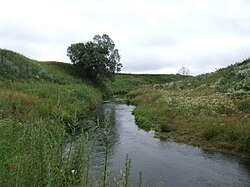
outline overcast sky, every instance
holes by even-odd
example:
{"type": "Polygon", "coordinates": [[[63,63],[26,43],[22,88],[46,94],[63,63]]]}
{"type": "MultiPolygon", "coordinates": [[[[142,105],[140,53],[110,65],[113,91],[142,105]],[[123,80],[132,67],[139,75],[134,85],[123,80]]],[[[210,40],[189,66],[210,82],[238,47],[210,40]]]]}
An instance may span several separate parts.
{"type": "Polygon", "coordinates": [[[244,60],[250,56],[250,0],[104,0],[43,0],[39,1],[33,0],[0,0],[0,48],[5,48],[13,50],[23,54],[31,58],[39,60],[53,60],[57,61],[70,62],[69,58],[66,55],[68,46],[73,43],[81,42],[85,42],[92,39],[95,34],[101,34],[106,33],[112,38],[120,52],[123,68],[122,72],[141,73],[177,73],[181,66],[187,67],[193,75],[214,71],[217,68],[224,67],[230,64],[244,60]]]}

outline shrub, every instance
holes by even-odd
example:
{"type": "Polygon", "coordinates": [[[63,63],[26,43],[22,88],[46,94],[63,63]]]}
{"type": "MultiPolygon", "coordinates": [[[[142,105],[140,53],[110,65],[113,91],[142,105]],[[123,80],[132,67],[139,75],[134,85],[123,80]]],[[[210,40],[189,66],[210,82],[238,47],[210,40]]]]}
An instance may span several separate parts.
{"type": "Polygon", "coordinates": [[[150,130],[151,126],[150,121],[149,123],[149,119],[148,121],[145,117],[139,116],[137,115],[135,118],[136,124],[141,128],[145,129],[146,130],[150,130]]]}
{"type": "Polygon", "coordinates": [[[243,151],[248,152],[250,152],[250,136],[249,136],[245,138],[243,144],[243,151]]]}
{"type": "Polygon", "coordinates": [[[219,133],[218,128],[217,130],[215,126],[210,126],[205,128],[204,128],[203,132],[203,136],[206,140],[210,140],[216,137],[216,135],[217,137],[219,133]]]}
{"type": "Polygon", "coordinates": [[[43,103],[38,106],[38,110],[39,116],[44,117],[50,116],[49,115],[51,112],[51,108],[50,110],[51,106],[47,105],[49,104],[43,103]]]}
{"type": "Polygon", "coordinates": [[[165,123],[161,123],[160,126],[160,130],[163,132],[170,132],[172,129],[169,124],[165,123]]]}
{"type": "Polygon", "coordinates": [[[250,112],[250,98],[246,99],[244,99],[237,103],[237,106],[240,111],[246,112],[250,112]]]}
{"type": "Polygon", "coordinates": [[[41,98],[45,98],[51,95],[50,93],[52,89],[53,88],[46,86],[47,87],[42,86],[44,87],[40,87],[40,88],[36,90],[36,94],[41,98]]]}
{"type": "Polygon", "coordinates": [[[236,127],[232,128],[230,128],[225,132],[225,136],[226,140],[233,142],[239,140],[240,138],[240,132],[238,128],[236,127]]]}

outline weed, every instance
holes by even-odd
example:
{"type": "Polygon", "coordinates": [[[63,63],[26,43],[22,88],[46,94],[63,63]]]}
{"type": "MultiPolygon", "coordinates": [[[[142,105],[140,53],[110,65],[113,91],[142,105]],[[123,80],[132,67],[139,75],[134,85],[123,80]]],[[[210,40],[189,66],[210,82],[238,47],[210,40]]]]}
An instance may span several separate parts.
{"type": "Polygon", "coordinates": [[[160,130],[163,132],[170,132],[172,129],[169,124],[165,123],[161,123],[160,126],[160,130]]]}
{"type": "Polygon", "coordinates": [[[203,135],[206,140],[210,140],[214,138],[219,135],[220,132],[219,132],[217,128],[208,126],[209,127],[204,128],[203,133],[203,135]]]}
{"type": "Polygon", "coordinates": [[[40,103],[42,104],[38,105],[38,113],[40,117],[48,117],[50,115],[51,109],[50,110],[51,106],[46,103],[40,103]]]}
{"type": "Polygon", "coordinates": [[[128,187],[129,183],[129,179],[131,167],[131,159],[129,159],[128,154],[126,154],[126,158],[125,167],[126,168],[125,173],[125,187],[128,187]]]}
{"type": "Polygon", "coordinates": [[[237,106],[240,111],[246,112],[250,112],[250,97],[247,98],[242,100],[237,103],[237,106]]]}
{"type": "Polygon", "coordinates": [[[139,171],[139,178],[138,187],[142,187],[143,186],[143,182],[142,173],[143,172],[139,171]]]}
{"type": "Polygon", "coordinates": [[[150,130],[151,126],[150,122],[144,117],[140,116],[137,115],[135,118],[135,120],[137,124],[140,128],[142,128],[146,130],[150,130]]]}

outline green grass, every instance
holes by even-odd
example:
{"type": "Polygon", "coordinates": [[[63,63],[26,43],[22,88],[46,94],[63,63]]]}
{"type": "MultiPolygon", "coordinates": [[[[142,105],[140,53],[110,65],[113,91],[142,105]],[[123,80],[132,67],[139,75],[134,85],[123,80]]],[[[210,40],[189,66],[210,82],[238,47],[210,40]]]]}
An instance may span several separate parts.
{"type": "Polygon", "coordinates": [[[0,64],[1,68],[0,81],[0,102],[1,108],[5,108],[7,110],[1,110],[3,115],[8,116],[13,115],[13,108],[21,114],[18,116],[19,120],[31,120],[34,118],[49,118],[57,116],[64,116],[65,118],[76,113],[83,118],[100,103],[102,95],[99,89],[81,79],[74,74],[74,70],[71,64],[55,62],[41,62],[30,59],[19,54],[8,50],[0,50],[0,52],[3,56],[2,61],[0,64]]]}
{"type": "Polygon", "coordinates": [[[178,141],[201,146],[205,148],[238,154],[242,154],[249,157],[250,155],[250,117],[249,113],[250,99],[249,77],[250,74],[245,74],[248,70],[250,66],[250,60],[230,66],[214,73],[202,75],[170,83],[166,83],[159,85],[151,85],[135,90],[129,92],[128,96],[131,103],[137,106],[133,111],[139,127],[147,129],[151,128],[159,131],[162,138],[172,138],[178,141]],[[241,95],[237,94],[241,90],[241,95]],[[220,82],[223,78],[224,82],[220,82]],[[240,74],[242,77],[238,78],[240,74]]]}
{"type": "MultiPolygon", "coordinates": [[[[94,140],[89,137],[96,136],[89,132],[83,132],[77,136],[70,135],[65,131],[64,124],[59,120],[49,120],[45,121],[41,119],[28,123],[23,123],[14,121],[11,119],[7,119],[3,120],[0,120],[0,156],[1,154],[0,163],[0,186],[84,186],[110,186],[111,184],[115,186],[129,186],[130,162],[126,157],[126,168],[125,173],[121,173],[114,181],[106,176],[109,174],[106,161],[105,170],[102,170],[103,174],[105,171],[105,180],[103,175],[91,176],[90,169],[91,157],[94,140]],[[69,141],[65,141],[66,137],[69,141]]],[[[108,138],[104,133],[103,138],[104,148],[108,148],[111,146],[104,141],[108,138]]],[[[109,159],[108,152],[103,156],[107,159],[109,159]]]]}
{"type": "Polygon", "coordinates": [[[225,93],[233,97],[238,98],[240,99],[250,95],[250,59],[247,59],[243,61],[244,62],[234,64],[229,66],[225,68],[220,69],[213,73],[209,73],[200,75],[199,76],[188,79],[185,81],[176,82],[176,84],[168,85],[167,86],[171,89],[184,89],[200,87],[208,87],[213,88],[220,92],[225,93]]]}
{"type": "Polygon", "coordinates": [[[160,74],[156,75],[152,74],[124,74],[118,73],[120,74],[117,74],[114,82],[108,82],[107,87],[108,92],[116,94],[123,94],[136,89],[138,88],[146,85],[157,84],[167,83],[188,78],[190,76],[174,75],[176,74],[168,75],[160,74]]]}
{"type": "MultiPolygon", "coordinates": [[[[88,145],[89,142],[81,143],[86,137],[83,135],[74,140],[74,146],[77,147],[78,143],[82,145],[72,151],[69,157],[65,156],[65,152],[67,145],[66,138],[71,137],[69,133],[83,125],[83,119],[88,117],[99,104],[102,97],[100,90],[76,76],[72,67],[70,64],[54,62],[39,62],[25,57],[17,53],[11,51],[5,50],[4,55],[0,63],[0,146],[0,186],[68,186],[85,184],[84,172],[80,172],[85,168],[87,162],[82,160],[87,153],[83,154],[83,147],[88,145]],[[82,157],[75,158],[74,155],[79,153],[82,157]],[[76,166],[73,164],[78,161],[83,161],[76,166]],[[72,173],[73,169],[80,173],[72,173]]],[[[4,54],[1,49],[0,54],[4,54]]]]}
{"type": "Polygon", "coordinates": [[[56,83],[35,81],[33,82],[20,82],[16,81],[11,83],[9,82],[2,83],[2,85],[0,88],[0,104],[1,108],[6,108],[2,112],[2,116],[13,116],[23,121],[41,117],[46,118],[50,118],[54,117],[59,116],[67,118],[66,116],[76,113],[81,117],[86,117],[88,113],[96,107],[99,103],[101,99],[101,92],[91,86],[84,84],[73,84],[61,85],[56,83]],[[15,111],[18,111],[18,114],[15,114],[15,111]]]}
{"type": "Polygon", "coordinates": [[[31,123],[24,123],[6,119],[1,121],[0,126],[1,140],[0,141],[1,150],[1,156],[0,163],[1,167],[0,174],[1,179],[0,184],[2,186],[42,186],[51,185],[55,186],[63,183],[63,173],[59,171],[67,172],[65,171],[70,169],[65,167],[65,165],[62,161],[62,154],[64,150],[64,146],[65,136],[63,126],[51,121],[52,122],[46,122],[42,120],[34,121],[31,123]]]}
{"type": "MultiPolygon", "coordinates": [[[[0,49],[0,180],[0,186],[105,186],[111,184],[128,186],[128,181],[130,166],[127,165],[125,174],[122,173],[115,181],[111,181],[107,176],[99,176],[97,182],[89,173],[92,142],[97,140],[89,137],[97,137],[97,133],[92,133],[92,130],[84,131],[80,134],[75,132],[80,132],[85,129],[96,129],[99,125],[95,123],[85,123],[86,119],[93,115],[93,113],[101,101],[104,93],[110,92],[114,93],[116,89],[108,90],[104,87],[97,87],[77,76],[71,64],[56,62],[42,62],[30,59],[22,55],[12,51],[0,49]]],[[[108,176],[108,170],[106,165],[104,172],[108,176]]],[[[111,83],[102,83],[110,88],[111,83]]],[[[104,155],[106,160],[109,155],[104,155]]],[[[133,81],[129,84],[135,85],[133,81]]]]}
{"type": "Polygon", "coordinates": [[[0,49],[0,70],[1,68],[0,80],[17,80],[17,79],[47,81],[62,84],[67,84],[72,82],[76,83],[80,83],[83,81],[78,77],[77,77],[72,65],[70,64],[58,62],[43,62],[30,59],[18,53],[8,50],[0,49]]]}

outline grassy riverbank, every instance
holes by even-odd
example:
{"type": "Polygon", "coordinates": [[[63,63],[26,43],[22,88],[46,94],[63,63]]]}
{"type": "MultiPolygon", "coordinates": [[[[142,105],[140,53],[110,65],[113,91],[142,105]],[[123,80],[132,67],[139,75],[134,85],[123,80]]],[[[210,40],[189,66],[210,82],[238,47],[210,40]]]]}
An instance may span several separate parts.
{"type": "MultiPolygon", "coordinates": [[[[84,162],[77,167],[73,164],[80,159],[69,159],[69,156],[65,156],[65,151],[67,144],[66,140],[69,136],[68,132],[72,132],[81,125],[85,125],[81,121],[88,116],[100,103],[102,96],[100,91],[88,83],[75,76],[72,68],[69,64],[54,62],[41,62],[32,60],[14,52],[5,50],[0,52],[4,54],[1,60],[0,67],[0,148],[0,186],[55,186],[66,185],[66,186],[83,183],[79,181],[80,177],[71,172],[73,170],[77,168],[83,167],[84,162]]],[[[76,149],[70,157],[82,149],[76,149]]]]}
{"type": "MultiPolygon", "coordinates": [[[[121,74],[117,75],[115,82],[103,82],[103,84],[98,86],[92,84],[86,80],[82,79],[76,75],[72,65],[58,62],[42,62],[30,59],[20,54],[7,50],[0,50],[0,149],[0,186],[58,186],[62,185],[67,186],[81,185],[86,186],[102,184],[103,180],[101,175],[98,182],[91,181],[92,177],[88,175],[92,140],[89,136],[97,136],[97,133],[91,133],[92,130],[84,131],[82,135],[77,137],[71,136],[77,129],[93,129],[98,125],[94,123],[90,125],[85,122],[100,103],[103,96],[118,93],[124,93],[144,85],[150,84],[154,82],[159,83],[169,82],[176,79],[181,79],[184,77],[177,75],[135,75],[121,74]],[[74,147],[71,146],[74,141],[74,147]]],[[[117,178],[118,183],[123,183],[125,179],[117,178]]]]}
{"type": "Polygon", "coordinates": [[[129,93],[130,101],[137,106],[134,112],[136,119],[138,125],[145,129],[156,129],[160,138],[169,138],[179,142],[200,146],[206,149],[244,155],[248,157],[250,156],[250,76],[250,60],[245,61],[220,70],[214,73],[202,75],[173,83],[161,84],[144,87],[129,93]]]}
{"type": "Polygon", "coordinates": [[[43,118],[44,120],[59,117],[66,121],[70,121],[70,117],[77,115],[78,118],[84,117],[100,103],[102,95],[100,91],[87,82],[74,75],[74,71],[71,65],[69,64],[54,62],[41,62],[32,60],[14,52],[5,50],[3,59],[0,65],[1,72],[0,79],[0,90],[1,118],[14,118],[20,121],[31,121],[35,119],[43,118]]]}

